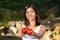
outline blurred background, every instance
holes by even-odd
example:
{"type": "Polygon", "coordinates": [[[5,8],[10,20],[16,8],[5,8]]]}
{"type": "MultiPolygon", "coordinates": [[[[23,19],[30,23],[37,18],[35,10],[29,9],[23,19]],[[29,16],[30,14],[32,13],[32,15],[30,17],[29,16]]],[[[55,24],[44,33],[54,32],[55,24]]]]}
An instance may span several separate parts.
{"type": "Polygon", "coordinates": [[[41,39],[45,40],[60,40],[60,0],[0,0],[0,35],[3,36],[15,36],[13,37],[18,36],[17,33],[16,21],[17,22],[18,22],[22,25],[24,22],[24,9],[27,4],[35,4],[36,8],[37,7],[39,15],[42,21],[41,20],[41,24],[43,24],[47,26],[47,29],[45,35],[43,36],[46,36],[41,39]],[[49,36],[46,35],[47,33],[48,35],[49,36]],[[14,30],[15,30],[15,31],[14,32],[14,30]],[[51,34],[50,35],[50,33],[51,33],[51,34]],[[48,38],[47,39],[47,37],[48,37],[48,38]],[[58,39],[56,39],[56,38],[57,38],[58,39]]]}

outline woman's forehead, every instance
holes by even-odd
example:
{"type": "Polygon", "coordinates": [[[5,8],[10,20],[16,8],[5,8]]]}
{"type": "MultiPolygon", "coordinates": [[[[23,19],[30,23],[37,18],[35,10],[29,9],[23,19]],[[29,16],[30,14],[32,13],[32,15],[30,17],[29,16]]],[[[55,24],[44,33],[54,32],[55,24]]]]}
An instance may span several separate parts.
{"type": "Polygon", "coordinates": [[[35,10],[31,7],[26,10],[27,11],[33,11],[35,10]]]}

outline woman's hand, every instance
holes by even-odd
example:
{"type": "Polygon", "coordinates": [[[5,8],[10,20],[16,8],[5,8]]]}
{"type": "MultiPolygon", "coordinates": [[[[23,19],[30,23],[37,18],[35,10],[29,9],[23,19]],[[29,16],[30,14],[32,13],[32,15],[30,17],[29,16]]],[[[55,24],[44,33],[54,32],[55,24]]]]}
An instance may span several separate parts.
{"type": "Polygon", "coordinates": [[[27,28],[23,28],[22,31],[25,35],[26,34],[28,30],[27,28]]]}
{"type": "Polygon", "coordinates": [[[18,22],[16,22],[16,27],[22,27],[20,23],[18,22]]]}
{"type": "Polygon", "coordinates": [[[21,32],[22,28],[20,27],[16,28],[18,29],[18,37],[22,37],[23,35],[22,30],[21,32]]]}
{"type": "Polygon", "coordinates": [[[19,22],[16,22],[16,26],[18,31],[18,37],[22,37],[23,35],[22,31],[21,31],[23,27],[21,26],[19,22]]]}

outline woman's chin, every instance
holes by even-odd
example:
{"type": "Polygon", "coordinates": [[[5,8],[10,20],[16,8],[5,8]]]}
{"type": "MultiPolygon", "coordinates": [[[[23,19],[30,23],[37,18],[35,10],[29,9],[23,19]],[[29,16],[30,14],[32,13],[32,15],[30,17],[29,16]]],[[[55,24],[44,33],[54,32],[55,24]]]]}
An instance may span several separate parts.
{"type": "Polygon", "coordinates": [[[33,21],[33,19],[29,19],[29,21],[33,21]]]}

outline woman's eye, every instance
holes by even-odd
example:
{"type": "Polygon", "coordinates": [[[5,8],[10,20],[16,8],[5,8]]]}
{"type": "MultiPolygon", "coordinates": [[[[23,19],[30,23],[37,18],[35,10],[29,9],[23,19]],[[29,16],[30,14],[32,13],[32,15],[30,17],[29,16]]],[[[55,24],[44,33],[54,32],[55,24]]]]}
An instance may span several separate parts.
{"type": "Polygon", "coordinates": [[[26,12],[27,15],[29,12],[26,12]]]}
{"type": "Polygon", "coordinates": [[[30,12],[33,13],[33,11],[30,12]]]}

